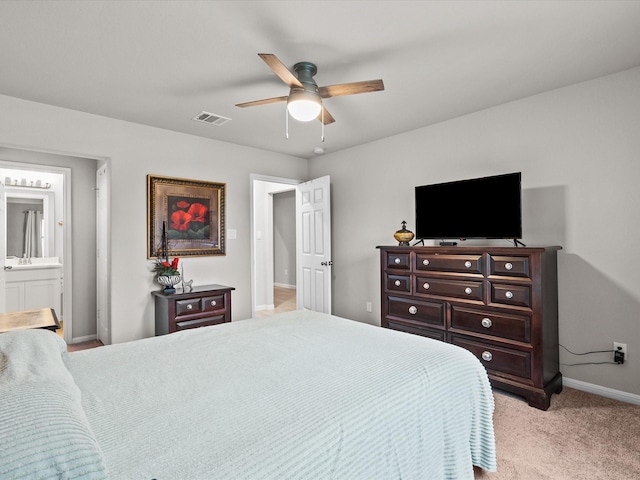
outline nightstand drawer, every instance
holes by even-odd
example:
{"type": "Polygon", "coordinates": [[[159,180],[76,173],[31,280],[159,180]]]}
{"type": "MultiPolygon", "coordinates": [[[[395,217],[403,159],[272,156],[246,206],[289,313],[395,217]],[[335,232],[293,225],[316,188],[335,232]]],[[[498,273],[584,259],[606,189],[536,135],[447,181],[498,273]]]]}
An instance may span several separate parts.
{"type": "Polygon", "coordinates": [[[416,282],[415,293],[447,297],[453,297],[463,299],[478,301],[483,301],[483,283],[480,281],[466,281],[444,280],[428,277],[416,277],[416,282]]]}
{"type": "Polygon", "coordinates": [[[226,308],[224,299],[225,299],[224,295],[215,295],[217,296],[203,297],[202,300],[202,304],[201,308],[203,312],[214,311],[226,308]]]}
{"type": "Polygon", "coordinates": [[[472,352],[481,362],[487,370],[491,370],[528,379],[531,378],[531,354],[525,351],[521,351],[505,347],[497,346],[471,339],[467,337],[451,335],[451,343],[462,347],[472,352]]]}
{"type": "Polygon", "coordinates": [[[219,316],[208,317],[182,321],[176,323],[176,331],[212,325],[220,324],[225,322],[225,315],[217,315],[219,316]]]}
{"type": "Polygon", "coordinates": [[[176,317],[195,314],[202,311],[200,299],[196,297],[195,299],[181,300],[176,300],[176,317]]]}
{"type": "Polygon", "coordinates": [[[497,313],[493,312],[473,309],[454,305],[451,308],[451,328],[456,329],[496,336],[496,337],[509,339],[527,343],[531,342],[531,320],[529,316],[497,313]]]}

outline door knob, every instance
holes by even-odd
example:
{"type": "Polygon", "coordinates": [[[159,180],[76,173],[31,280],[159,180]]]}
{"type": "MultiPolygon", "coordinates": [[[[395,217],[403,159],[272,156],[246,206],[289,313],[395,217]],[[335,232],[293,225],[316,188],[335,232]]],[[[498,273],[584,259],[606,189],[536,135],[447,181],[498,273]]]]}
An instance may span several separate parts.
{"type": "Polygon", "coordinates": [[[324,261],[320,263],[322,264],[320,265],[325,266],[332,266],[333,262],[331,261],[324,261]]]}

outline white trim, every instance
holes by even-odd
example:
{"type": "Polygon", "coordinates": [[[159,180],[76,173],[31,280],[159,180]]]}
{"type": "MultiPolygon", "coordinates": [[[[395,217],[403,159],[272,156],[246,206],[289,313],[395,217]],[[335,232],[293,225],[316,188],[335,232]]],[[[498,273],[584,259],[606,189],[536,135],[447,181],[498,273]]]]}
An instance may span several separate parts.
{"type": "Polygon", "coordinates": [[[256,312],[258,311],[273,310],[275,309],[275,305],[271,304],[272,305],[264,305],[256,306],[255,308],[256,312]]]}
{"type": "Polygon", "coordinates": [[[565,377],[563,377],[563,385],[567,387],[572,388],[594,394],[632,404],[640,405],[640,395],[613,389],[565,377]]]}
{"type": "Polygon", "coordinates": [[[79,343],[96,340],[97,338],[98,337],[94,334],[90,335],[89,335],[78,337],[74,337],[70,345],[73,345],[79,343]]]}
{"type": "Polygon", "coordinates": [[[292,289],[296,289],[296,285],[292,285],[288,284],[278,283],[274,282],[274,286],[283,288],[292,289]]]}

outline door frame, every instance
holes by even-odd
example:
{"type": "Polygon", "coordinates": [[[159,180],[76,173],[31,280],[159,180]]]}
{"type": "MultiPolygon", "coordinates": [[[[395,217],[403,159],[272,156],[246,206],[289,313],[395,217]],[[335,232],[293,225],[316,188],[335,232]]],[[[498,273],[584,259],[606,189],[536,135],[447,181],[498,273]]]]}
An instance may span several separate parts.
{"type": "MultiPolygon", "coordinates": [[[[282,188],[269,193],[278,193],[286,191],[295,190],[297,185],[303,183],[302,180],[257,174],[250,174],[250,246],[251,256],[250,260],[251,268],[251,318],[255,317],[256,310],[257,290],[258,284],[257,280],[256,263],[257,232],[255,227],[256,215],[254,211],[254,206],[257,194],[256,191],[257,186],[256,182],[262,182],[278,184],[282,186],[282,188]]],[[[273,287],[273,280],[271,277],[270,282],[271,287],[273,287]]],[[[269,221],[273,222],[272,215],[269,221]]],[[[273,199],[264,199],[267,201],[273,199]]]]}

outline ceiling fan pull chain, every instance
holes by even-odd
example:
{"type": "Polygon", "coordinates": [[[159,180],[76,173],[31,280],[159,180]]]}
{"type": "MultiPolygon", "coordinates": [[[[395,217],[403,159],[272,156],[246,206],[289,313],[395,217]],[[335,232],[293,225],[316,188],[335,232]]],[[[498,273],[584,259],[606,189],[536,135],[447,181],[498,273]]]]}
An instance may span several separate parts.
{"type": "Polygon", "coordinates": [[[289,137],[289,118],[288,111],[285,107],[285,134],[287,141],[289,137]]]}
{"type": "Polygon", "coordinates": [[[324,110],[325,112],[324,106],[321,106],[321,141],[324,142],[325,140],[324,130],[325,126],[324,119],[324,110]]]}

